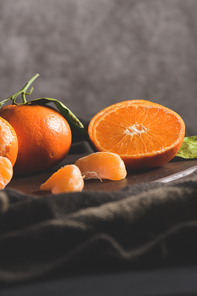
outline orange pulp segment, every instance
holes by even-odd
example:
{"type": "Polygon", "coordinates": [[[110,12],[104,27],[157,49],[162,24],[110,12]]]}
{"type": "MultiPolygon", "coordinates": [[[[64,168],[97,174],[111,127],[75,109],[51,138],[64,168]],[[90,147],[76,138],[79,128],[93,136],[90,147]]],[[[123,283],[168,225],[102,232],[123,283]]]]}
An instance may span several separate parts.
{"type": "Polygon", "coordinates": [[[108,152],[97,152],[86,156],[79,159],[75,162],[75,165],[78,166],[82,174],[85,178],[86,179],[94,178],[107,179],[113,180],[115,181],[120,180],[125,178],[127,174],[126,168],[124,163],[120,156],[114,153],[108,152]]]}
{"type": "Polygon", "coordinates": [[[0,156],[6,157],[11,161],[12,165],[14,165],[16,161],[18,153],[18,141],[16,133],[12,126],[4,119],[1,116],[0,119],[0,156]]]}
{"type": "Polygon", "coordinates": [[[141,100],[131,100],[114,104],[104,109],[94,116],[90,122],[88,129],[89,136],[92,142],[98,151],[106,151],[119,154],[129,169],[137,169],[160,166],[171,160],[177,153],[181,145],[185,135],[185,124],[181,117],[175,112],[161,105],[147,101],[141,100]]]}
{"type": "Polygon", "coordinates": [[[11,161],[6,157],[0,156],[0,189],[4,189],[7,184],[11,181],[13,174],[13,167],[11,161]]]}
{"type": "Polygon", "coordinates": [[[56,172],[43,184],[40,187],[41,190],[51,190],[52,193],[55,194],[66,192],[71,192],[80,191],[83,189],[84,185],[84,181],[80,171],[78,167],[74,165],[65,165],[65,166],[61,168],[56,172]]]}

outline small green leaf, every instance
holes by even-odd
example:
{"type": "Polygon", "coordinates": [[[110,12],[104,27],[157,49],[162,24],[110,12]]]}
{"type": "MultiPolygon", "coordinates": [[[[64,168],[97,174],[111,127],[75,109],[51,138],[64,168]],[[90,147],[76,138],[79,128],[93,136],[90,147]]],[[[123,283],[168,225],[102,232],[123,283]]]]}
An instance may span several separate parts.
{"type": "Polygon", "coordinates": [[[197,158],[197,136],[191,136],[189,137],[185,137],[181,146],[176,156],[181,157],[187,159],[192,159],[197,158]]]}
{"type": "Polygon", "coordinates": [[[53,98],[48,98],[42,97],[44,98],[38,98],[27,102],[26,104],[34,104],[45,105],[50,103],[54,103],[57,108],[62,116],[66,119],[71,126],[77,130],[83,135],[88,136],[88,132],[85,130],[84,126],[78,118],[72,113],[70,109],[66,107],[63,103],[53,98]]]}

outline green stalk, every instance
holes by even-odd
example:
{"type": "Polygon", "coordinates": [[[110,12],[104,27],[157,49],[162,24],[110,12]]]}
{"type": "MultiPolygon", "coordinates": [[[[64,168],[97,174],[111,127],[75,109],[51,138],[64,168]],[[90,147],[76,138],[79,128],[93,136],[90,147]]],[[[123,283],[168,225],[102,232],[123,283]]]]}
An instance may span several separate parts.
{"type": "Polygon", "coordinates": [[[30,95],[32,93],[33,89],[33,87],[31,88],[29,93],[27,93],[27,90],[29,87],[39,75],[40,74],[37,74],[33,76],[25,85],[22,89],[15,94],[0,102],[0,106],[4,105],[7,101],[11,100],[14,102],[11,104],[16,104],[16,99],[21,93],[23,104],[27,103],[27,101],[25,95],[30,95]]]}
{"type": "Polygon", "coordinates": [[[28,93],[27,90],[29,87],[39,75],[40,74],[36,74],[28,81],[22,89],[15,94],[0,102],[0,106],[4,105],[7,101],[12,100],[12,104],[23,105],[29,105],[34,104],[41,105],[45,105],[49,103],[54,103],[56,107],[59,111],[62,116],[67,120],[69,124],[83,135],[87,136],[88,138],[88,133],[81,122],[72,112],[69,108],[68,108],[61,102],[55,99],[51,98],[40,98],[28,101],[27,101],[25,96],[31,94],[33,90],[33,86],[28,93]],[[22,103],[16,103],[16,101],[17,97],[21,94],[22,99],[22,103]]]}

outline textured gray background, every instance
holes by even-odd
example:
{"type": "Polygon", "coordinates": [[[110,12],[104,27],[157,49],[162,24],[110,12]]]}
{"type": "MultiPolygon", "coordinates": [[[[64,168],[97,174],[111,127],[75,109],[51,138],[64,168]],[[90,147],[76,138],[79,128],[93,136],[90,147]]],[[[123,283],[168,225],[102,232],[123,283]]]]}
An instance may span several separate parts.
{"type": "Polygon", "coordinates": [[[0,86],[1,98],[4,99],[17,91],[36,73],[41,74],[34,84],[35,89],[31,98],[44,96],[53,97],[62,101],[78,116],[91,118],[95,113],[110,104],[124,100],[140,98],[160,103],[172,109],[180,114],[186,123],[187,135],[197,134],[197,36],[197,0],[31,0],[0,0],[0,86]]]}

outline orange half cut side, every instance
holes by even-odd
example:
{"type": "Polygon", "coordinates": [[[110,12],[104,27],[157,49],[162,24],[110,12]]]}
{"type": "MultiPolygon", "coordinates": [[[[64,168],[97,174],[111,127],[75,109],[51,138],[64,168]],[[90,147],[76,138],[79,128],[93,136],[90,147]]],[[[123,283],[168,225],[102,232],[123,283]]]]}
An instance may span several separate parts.
{"type": "Polygon", "coordinates": [[[88,129],[90,139],[98,151],[106,151],[119,154],[129,169],[136,169],[156,167],[164,164],[171,160],[177,153],[181,145],[185,135],[185,124],[181,117],[175,112],[161,105],[147,101],[139,100],[140,101],[126,101],[112,105],[103,110],[94,116],[90,122],[88,129]]]}

